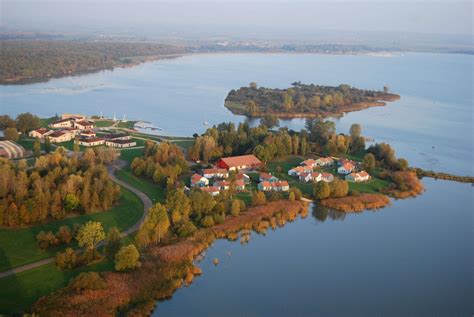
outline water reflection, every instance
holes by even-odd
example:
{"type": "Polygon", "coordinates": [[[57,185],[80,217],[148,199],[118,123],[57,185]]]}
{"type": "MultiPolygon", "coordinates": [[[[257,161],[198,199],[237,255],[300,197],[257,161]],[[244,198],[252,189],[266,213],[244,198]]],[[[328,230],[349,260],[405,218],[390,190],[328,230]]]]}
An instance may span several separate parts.
{"type": "Polygon", "coordinates": [[[329,218],[330,220],[337,221],[337,220],[342,221],[344,220],[346,216],[346,212],[342,212],[317,204],[313,204],[312,214],[315,219],[319,222],[324,222],[329,218]]]}

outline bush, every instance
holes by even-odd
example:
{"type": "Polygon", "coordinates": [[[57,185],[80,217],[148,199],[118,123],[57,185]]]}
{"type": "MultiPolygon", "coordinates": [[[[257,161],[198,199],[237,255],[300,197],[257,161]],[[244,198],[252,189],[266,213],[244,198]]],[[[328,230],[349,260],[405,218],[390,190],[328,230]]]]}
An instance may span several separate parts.
{"type": "Polygon", "coordinates": [[[294,202],[295,200],[295,196],[294,192],[290,192],[288,198],[289,201],[294,202]]]}
{"type": "Polygon", "coordinates": [[[215,224],[221,224],[223,223],[225,219],[225,214],[223,213],[219,213],[221,214],[215,214],[213,215],[213,219],[215,224]]]}
{"type": "Polygon", "coordinates": [[[240,200],[236,199],[232,202],[231,209],[231,214],[234,216],[238,216],[240,214],[241,210],[241,205],[242,201],[240,200]]]}
{"type": "Polygon", "coordinates": [[[177,231],[177,235],[182,238],[190,236],[197,230],[196,226],[190,221],[186,221],[182,223],[181,223],[178,228],[177,231]]]}
{"type": "Polygon", "coordinates": [[[111,227],[108,232],[107,235],[106,239],[105,252],[106,257],[110,260],[113,260],[120,249],[122,245],[121,242],[121,235],[119,229],[116,227],[111,227]]]}
{"type": "Polygon", "coordinates": [[[60,227],[56,235],[56,237],[63,243],[69,244],[73,237],[70,228],[66,225],[60,227]]]}
{"type": "Polygon", "coordinates": [[[211,227],[215,224],[214,221],[213,217],[211,216],[205,216],[201,221],[201,225],[204,227],[211,227]]]}
{"type": "Polygon", "coordinates": [[[253,206],[264,205],[266,202],[266,197],[264,193],[262,192],[255,192],[252,196],[252,204],[253,206]]]}
{"type": "Polygon", "coordinates": [[[331,192],[329,184],[323,181],[322,181],[315,183],[313,187],[313,196],[315,199],[319,199],[319,200],[327,198],[330,196],[331,192]]]}
{"type": "Polygon", "coordinates": [[[124,271],[134,269],[141,266],[141,264],[139,261],[140,255],[138,249],[132,244],[130,245],[122,247],[115,257],[115,270],[120,271],[124,271]]]}
{"type": "Polygon", "coordinates": [[[51,232],[53,231],[48,231],[46,234],[44,231],[40,231],[37,235],[36,237],[38,244],[41,249],[46,249],[52,246],[56,246],[60,244],[60,240],[51,232]]]}
{"type": "Polygon", "coordinates": [[[70,281],[68,287],[75,292],[79,292],[85,290],[94,290],[103,289],[106,287],[106,283],[102,277],[96,272],[85,272],[81,273],[70,281]]]}
{"type": "Polygon", "coordinates": [[[302,196],[303,196],[301,190],[299,188],[293,187],[291,188],[290,189],[290,194],[293,193],[295,197],[295,200],[301,200],[302,196]]]}
{"type": "Polygon", "coordinates": [[[58,252],[56,256],[56,266],[61,270],[71,269],[75,267],[77,263],[77,256],[73,249],[72,248],[68,248],[63,252],[58,252]]]}

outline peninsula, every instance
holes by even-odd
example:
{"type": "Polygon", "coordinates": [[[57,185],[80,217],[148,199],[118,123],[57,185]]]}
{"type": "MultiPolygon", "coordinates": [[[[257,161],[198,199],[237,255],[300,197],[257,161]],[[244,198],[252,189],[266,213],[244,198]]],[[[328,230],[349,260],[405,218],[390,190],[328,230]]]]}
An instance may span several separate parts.
{"type": "Polygon", "coordinates": [[[256,83],[252,83],[247,87],[242,87],[237,90],[231,90],[228,94],[225,100],[225,107],[235,114],[251,117],[264,117],[269,115],[282,118],[320,118],[341,116],[346,112],[356,111],[375,106],[384,106],[389,101],[393,101],[399,99],[399,95],[388,92],[389,88],[384,86],[382,91],[364,90],[355,88],[345,84],[337,86],[325,86],[310,84],[303,84],[300,82],[294,82],[291,87],[284,89],[277,89],[258,87],[256,83]]]}

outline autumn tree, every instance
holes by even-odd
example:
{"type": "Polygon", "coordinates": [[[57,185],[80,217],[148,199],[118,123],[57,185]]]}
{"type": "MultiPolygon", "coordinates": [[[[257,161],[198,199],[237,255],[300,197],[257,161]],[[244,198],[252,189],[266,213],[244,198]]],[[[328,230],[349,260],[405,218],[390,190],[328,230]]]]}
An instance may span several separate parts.
{"type": "Polygon", "coordinates": [[[93,221],[88,221],[87,223],[80,227],[79,231],[76,238],[80,247],[86,247],[89,260],[90,258],[91,255],[93,259],[94,250],[98,243],[99,243],[105,239],[105,233],[101,223],[93,221]]]}
{"type": "Polygon", "coordinates": [[[364,156],[362,164],[364,169],[369,173],[372,172],[376,165],[376,161],[375,157],[372,153],[368,153],[364,156]]]}
{"type": "Polygon", "coordinates": [[[41,144],[39,138],[35,138],[35,140],[33,146],[33,152],[35,157],[39,157],[41,154],[41,144]]]}
{"type": "Polygon", "coordinates": [[[131,270],[137,268],[141,266],[139,259],[140,258],[140,254],[137,248],[132,244],[127,246],[123,246],[115,256],[115,271],[124,271],[131,270]]]}
{"type": "Polygon", "coordinates": [[[252,205],[255,206],[264,205],[266,202],[266,197],[264,192],[258,191],[253,194],[252,197],[251,202],[252,200],[252,205]]]}
{"type": "Polygon", "coordinates": [[[9,127],[4,130],[4,135],[5,139],[10,140],[15,142],[19,140],[19,134],[16,128],[12,127],[9,127]]]}
{"type": "Polygon", "coordinates": [[[157,203],[148,210],[148,214],[144,222],[141,226],[137,235],[137,241],[140,246],[147,246],[151,242],[156,244],[160,242],[163,237],[167,234],[170,226],[170,222],[167,211],[164,205],[157,203]]]}
{"type": "Polygon", "coordinates": [[[105,248],[105,253],[108,259],[112,260],[116,257],[115,256],[120,249],[122,245],[121,242],[121,235],[119,229],[116,227],[112,227],[108,230],[107,234],[105,248]]]}
{"type": "Polygon", "coordinates": [[[319,200],[324,199],[329,197],[331,193],[330,188],[328,183],[323,181],[322,181],[315,183],[313,186],[313,197],[319,200]]]}
{"type": "Polygon", "coordinates": [[[33,115],[30,113],[22,113],[17,116],[16,121],[16,128],[24,134],[27,134],[27,132],[38,128],[40,127],[40,120],[37,116],[33,115]]]}

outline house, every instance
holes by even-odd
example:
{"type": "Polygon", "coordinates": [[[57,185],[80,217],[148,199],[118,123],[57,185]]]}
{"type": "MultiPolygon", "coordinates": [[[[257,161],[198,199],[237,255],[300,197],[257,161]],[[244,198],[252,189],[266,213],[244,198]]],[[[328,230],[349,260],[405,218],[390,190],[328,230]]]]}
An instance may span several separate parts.
{"type": "Polygon", "coordinates": [[[302,182],[308,182],[312,181],[313,182],[317,182],[321,181],[322,175],[322,173],[318,172],[312,172],[310,173],[306,172],[308,173],[303,173],[299,176],[299,180],[302,182]]]}
{"type": "Polygon", "coordinates": [[[71,137],[76,137],[80,132],[80,130],[76,128],[72,127],[67,127],[60,130],[67,133],[69,133],[73,136],[71,137]]]}
{"type": "Polygon", "coordinates": [[[273,182],[278,181],[278,178],[268,173],[260,173],[259,176],[259,181],[261,182],[265,181],[269,182],[273,182]]]}
{"type": "Polygon", "coordinates": [[[85,120],[87,118],[83,115],[77,114],[73,114],[65,113],[61,115],[61,119],[68,119],[72,120],[77,121],[85,120]]]}
{"type": "Polygon", "coordinates": [[[246,184],[244,180],[236,180],[234,183],[235,189],[238,191],[243,191],[245,190],[245,186],[246,184]]]}
{"type": "Polygon", "coordinates": [[[214,178],[227,178],[229,175],[228,171],[225,169],[221,169],[216,168],[212,169],[203,169],[203,176],[209,179],[214,178]]]}
{"type": "Polygon", "coordinates": [[[51,143],[58,143],[70,141],[70,140],[74,139],[75,135],[66,131],[54,131],[54,132],[48,135],[49,139],[51,143]]]}
{"type": "Polygon", "coordinates": [[[20,145],[12,141],[8,140],[0,140],[0,157],[4,157],[9,159],[13,159],[25,157],[26,155],[26,150],[20,145]]]}
{"type": "Polygon", "coordinates": [[[325,182],[332,182],[334,179],[334,175],[330,173],[322,173],[321,176],[321,180],[325,182]]]}
{"type": "Polygon", "coordinates": [[[351,160],[344,158],[340,158],[337,163],[339,165],[337,166],[342,166],[347,163],[351,163],[351,164],[355,165],[355,162],[351,160]]]}
{"type": "Polygon", "coordinates": [[[334,164],[334,160],[330,157],[321,157],[316,160],[316,164],[319,166],[332,166],[334,164]]]}
{"type": "Polygon", "coordinates": [[[103,135],[104,139],[109,140],[129,140],[133,138],[129,135],[124,133],[114,133],[112,134],[108,134],[104,136],[103,135]]]}
{"type": "Polygon", "coordinates": [[[92,130],[84,130],[80,132],[80,136],[88,138],[92,137],[96,137],[96,133],[92,130]]]}
{"type": "Polygon", "coordinates": [[[208,186],[204,187],[200,187],[201,190],[210,194],[213,196],[215,196],[219,195],[220,191],[218,187],[212,186],[208,186]]]}
{"type": "Polygon", "coordinates": [[[352,173],[352,172],[355,168],[354,164],[350,163],[352,162],[348,162],[338,168],[338,170],[337,170],[339,174],[348,174],[352,173]]]}
{"type": "Polygon", "coordinates": [[[119,139],[117,140],[106,140],[105,143],[107,146],[119,148],[125,148],[132,147],[136,146],[136,142],[131,140],[125,140],[119,139]]]}
{"type": "Polygon", "coordinates": [[[300,164],[300,165],[304,167],[307,167],[313,169],[316,165],[317,167],[317,161],[313,159],[308,159],[304,161],[300,164]]]}
{"type": "Polygon", "coordinates": [[[209,185],[209,180],[201,175],[197,174],[193,174],[191,177],[191,187],[204,187],[209,185]]]}
{"type": "Polygon", "coordinates": [[[287,181],[279,181],[271,183],[272,189],[274,191],[289,191],[289,185],[287,181]]]}
{"type": "Polygon", "coordinates": [[[213,186],[219,188],[219,190],[228,190],[230,187],[230,183],[229,181],[221,180],[223,181],[218,181],[213,184],[213,186]]]}
{"type": "Polygon", "coordinates": [[[50,134],[54,132],[54,131],[47,128],[39,128],[34,130],[33,130],[29,132],[29,136],[33,138],[36,138],[43,139],[50,134]]]}
{"type": "Polygon", "coordinates": [[[249,175],[248,175],[244,173],[238,172],[240,173],[237,173],[235,177],[237,181],[242,180],[245,184],[249,184],[250,183],[250,179],[249,175]]]}
{"type": "Polygon", "coordinates": [[[49,124],[49,127],[54,128],[61,128],[74,127],[74,122],[73,120],[69,118],[64,118],[66,119],[61,119],[53,122],[49,124]]]}
{"type": "Polygon", "coordinates": [[[80,130],[88,130],[93,129],[94,125],[92,122],[87,121],[83,120],[84,121],[75,121],[73,126],[80,130]]]}
{"type": "Polygon", "coordinates": [[[241,155],[243,156],[238,156],[222,158],[216,163],[219,168],[223,168],[229,171],[245,169],[254,169],[259,168],[262,164],[258,158],[253,155],[241,155]]]}
{"type": "Polygon", "coordinates": [[[356,173],[352,173],[346,176],[345,179],[346,180],[352,182],[362,182],[367,181],[370,179],[370,175],[366,172],[364,171],[363,171],[356,173]]]}
{"type": "Polygon", "coordinates": [[[271,191],[272,189],[272,184],[270,182],[266,181],[261,181],[258,185],[258,190],[263,191],[271,191]]]}
{"type": "Polygon", "coordinates": [[[88,147],[102,145],[106,142],[105,141],[104,139],[99,137],[94,137],[96,138],[88,138],[80,139],[79,142],[80,145],[88,147]]]}
{"type": "Polygon", "coordinates": [[[288,175],[293,176],[299,176],[301,173],[312,172],[312,167],[308,166],[300,166],[293,168],[288,171],[288,175]]]}

